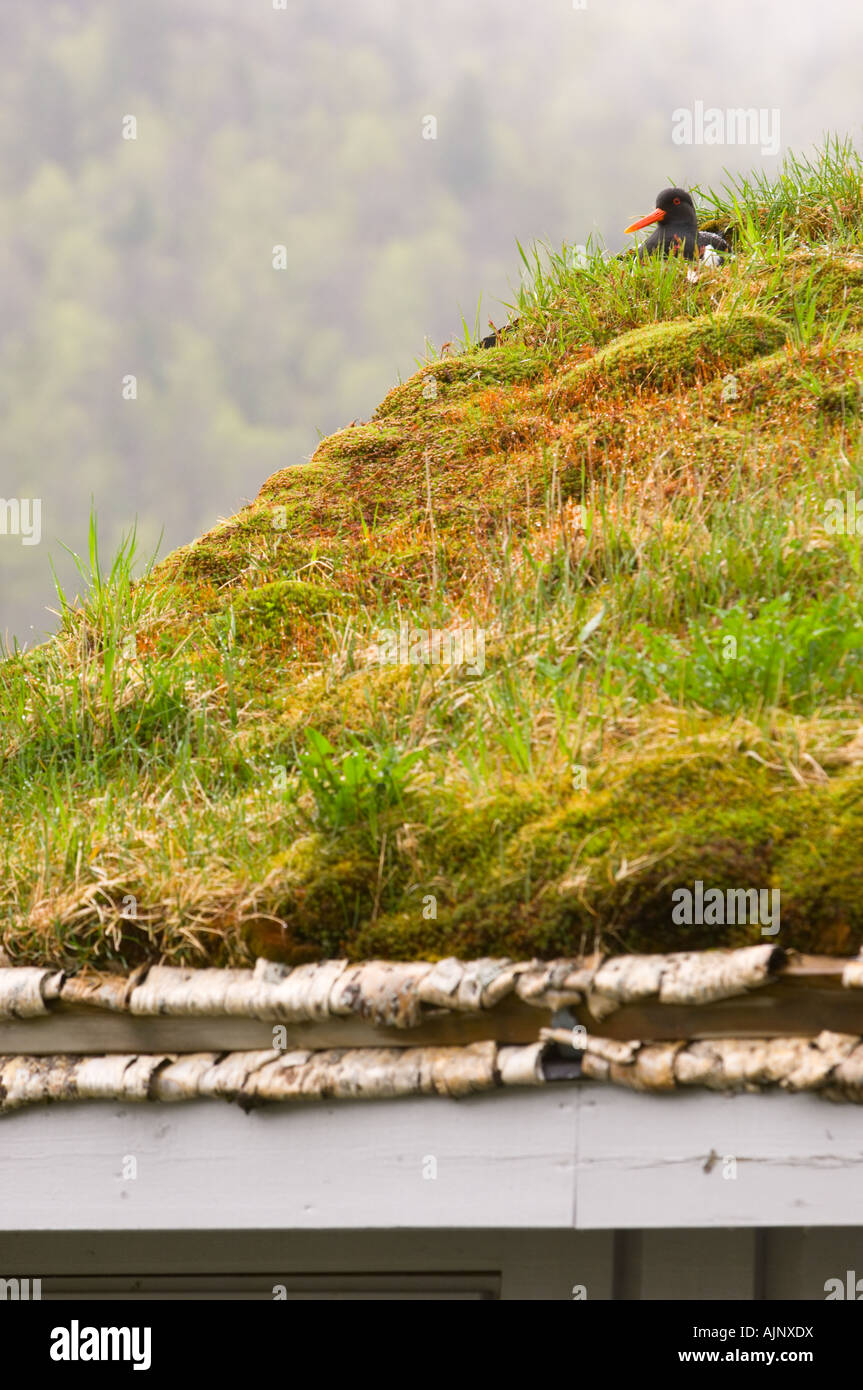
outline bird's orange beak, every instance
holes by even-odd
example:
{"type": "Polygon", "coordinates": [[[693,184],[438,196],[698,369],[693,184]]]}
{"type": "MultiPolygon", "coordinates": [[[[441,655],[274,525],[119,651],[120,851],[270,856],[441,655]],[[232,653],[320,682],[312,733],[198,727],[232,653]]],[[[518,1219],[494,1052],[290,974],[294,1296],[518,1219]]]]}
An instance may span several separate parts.
{"type": "Polygon", "coordinates": [[[656,208],[653,212],[630,225],[625,229],[625,233],[631,233],[663,220],[666,215],[664,211],[656,208]]]}

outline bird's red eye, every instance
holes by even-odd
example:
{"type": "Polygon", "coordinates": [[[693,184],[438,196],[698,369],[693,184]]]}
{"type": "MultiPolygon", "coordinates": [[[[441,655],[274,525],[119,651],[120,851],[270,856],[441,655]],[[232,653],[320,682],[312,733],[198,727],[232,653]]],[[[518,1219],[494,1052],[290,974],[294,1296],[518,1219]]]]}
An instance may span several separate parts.
{"type": "Polygon", "coordinates": [[[680,199],[676,197],[672,200],[675,205],[679,205],[680,203],[680,199]]]}

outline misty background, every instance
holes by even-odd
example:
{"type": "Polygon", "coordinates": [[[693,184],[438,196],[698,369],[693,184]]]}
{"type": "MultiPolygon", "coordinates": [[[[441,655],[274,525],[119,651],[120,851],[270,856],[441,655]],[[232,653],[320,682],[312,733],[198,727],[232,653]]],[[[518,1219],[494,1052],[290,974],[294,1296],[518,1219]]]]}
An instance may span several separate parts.
{"type": "Polygon", "coordinates": [[[275,470],[307,460],[321,435],[371,413],[390,386],[413,371],[428,339],[436,346],[461,334],[461,319],[502,322],[520,271],[516,242],[578,243],[600,234],[614,251],[627,242],[620,229],[650,209],[661,186],[721,183],[723,168],[778,170],[784,150],[809,153],[828,131],[859,137],[863,13],[841,0],[726,0],[718,7],[619,0],[369,0],[171,0],[4,0],[0,12],[0,498],[42,498],[42,544],[0,534],[0,635],[31,644],[53,628],[50,557],[74,592],[73,569],[59,542],[85,553],[92,496],[106,558],[135,520],[147,552],[164,529],[161,556],[237,510],[275,470]],[[676,146],[671,139],[673,110],[699,102],[721,108],[779,108],[781,153],[764,157],[757,146],[676,146]],[[123,399],[123,379],[137,377],[137,400],[123,399]],[[272,268],[276,245],[287,247],[287,268],[272,268]],[[127,116],[136,118],[137,139],[122,138],[127,116]]]}

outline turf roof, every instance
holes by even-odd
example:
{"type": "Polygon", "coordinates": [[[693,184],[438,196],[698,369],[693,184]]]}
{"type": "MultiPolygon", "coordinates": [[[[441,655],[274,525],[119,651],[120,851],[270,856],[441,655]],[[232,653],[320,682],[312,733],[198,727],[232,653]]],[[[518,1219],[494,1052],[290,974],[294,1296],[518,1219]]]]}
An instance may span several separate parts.
{"type": "Polygon", "coordinates": [[[780,946],[849,955],[863,940],[863,583],[855,498],[863,518],[860,430],[863,361],[863,167],[852,148],[832,143],[811,163],[790,160],[775,183],[742,183],[700,201],[736,244],[735,262],[692,278],[686,265],[556,253],[537,259],[518,300],[518,327],[491,350],[449,350],[389,392],[371,420],[324,439],[309,463],[274,474],[250,505],[132,585],[129,546],[106,572],[89,556],[90,592],[83,609],[67,606],[57,638],[0,664],[1,941],[14,963],[130,967],[144,960],[234,966],[261,954],[292,963],[329,957],[560,956],[590,950],[662,951],[763,942],[760,924],[675,924],[672,894],[683,886],[781,890],[780,946]],[[463,665],[431,664],[442,634],[463,634],[463,665]]]}

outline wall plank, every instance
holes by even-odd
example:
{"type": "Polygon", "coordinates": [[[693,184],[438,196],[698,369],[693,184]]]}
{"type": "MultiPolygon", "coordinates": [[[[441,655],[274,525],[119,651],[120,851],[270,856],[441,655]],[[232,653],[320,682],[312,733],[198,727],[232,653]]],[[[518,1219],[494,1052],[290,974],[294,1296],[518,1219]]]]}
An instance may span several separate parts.
{"type": "Polygon", "coordinates": [[[234,1106],[207,1101],[172,1105],[66,1104],[15,1111],[0,1119],[0,1230],[292,1230],[428,1229],[625,1230],[863,1225],[863,1156],[859,1108],[783,1094],[728,1097],[706,1092],[649,1097],[602,1085],[569,1085],[473,1097],[462,1101],[436,1099],[274,1106],[245,1114],[234,1106]]]}

